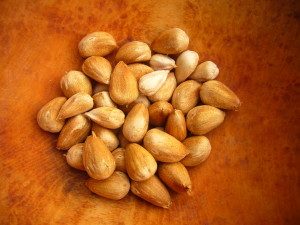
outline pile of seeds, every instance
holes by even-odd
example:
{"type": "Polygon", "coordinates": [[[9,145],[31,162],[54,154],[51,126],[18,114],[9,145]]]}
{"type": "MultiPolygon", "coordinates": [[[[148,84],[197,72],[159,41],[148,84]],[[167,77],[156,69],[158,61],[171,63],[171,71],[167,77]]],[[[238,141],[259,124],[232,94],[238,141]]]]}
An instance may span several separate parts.
{"type": "Polygon", "coordinates": [[[192,184],[186,167],[198,165],[207,159],[211,150],[210,142],[204,135],[220,125],[225,117],[225,112],[219,109],[236,110],[240,107],[240,100],[229,88],[219,81],[213,80],[219,75],[219,69],[212,61],[206,61],[199,64],[199,56],[195,51],[187,50],[189,43],[189,38],[185,32],[177,27],[163,32],[152,42],[151,48],[145,43],[138,41],[127,42],[118,49],[115,39],[109,34],[105,32],[96,32],[89,34],[82,39],[78,46],[80,54],[85,60],[82,66],[82,71],[70,71],[61,78],[60,85],[65,97],[57,97],[49,102],[38,112],[37,119],[39,125],[43,130],[54,133],[60,132],[57,143],[57,148],[61,150],[67,150],[66,160],[69,165],[77,169],[85,171],[90,177],[85,185],[93,192],[103,197],[118,200],[126,196],[129,191],[154,205],[169,209],[171,202],[171,198],[167,187],[176,192],[191,192],[192,184]],[[102,57],[116,51],[115,60],[116,64],[113,69],[111,62],[102,57]],[[92,89],[92,82],[96,83],[92,89]]]}

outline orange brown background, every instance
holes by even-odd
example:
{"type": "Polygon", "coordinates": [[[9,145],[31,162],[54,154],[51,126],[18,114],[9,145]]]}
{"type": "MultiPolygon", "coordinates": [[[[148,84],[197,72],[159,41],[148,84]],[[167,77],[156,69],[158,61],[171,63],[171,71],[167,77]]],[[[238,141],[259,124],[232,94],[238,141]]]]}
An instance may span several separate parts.
{"type": "Polygon", "coordinates": [[[111,1],[107,0],[81,1],[39,0],[35,1],[15,0],[1,0],[0,5],[0,180],[0,224],[102,224],[106,225],[157,224],[250,225],[300,224],[300,152],[299,107],[300,85],[299,81],[300,61],[300,1],[222,0],[217,1],[175,0],[154,1],[146,0],[111,1]],[[208,135],[213,148],[210,158],[202,165],[190,170],[193,186],[193,196],[172,194],[173,206],[168,210],[157,208],[131,195],[117,202],[92,195],[84,186],[86,175],[71,168],[66,164],[62,153],[55,149],[56,136],[42,131],[36,123],[36,114],[43,104],[62,93],[59,87],[59,79],[67,71],[80,68],[82,61],[78,54],[77,43],[86,33],[98,30],[108,31],[121,43],[127,40],[140,40],[150,43],[159,32],[170,27],[179,27],[187,32],[191,39],[190,49],[195,50],[200,54],[201,61],[211,60],[216,62],[221,71],[218,79],[234,90],[242,101],[242,108],[237,112],[228,112],[224,123],[208,135]]]}

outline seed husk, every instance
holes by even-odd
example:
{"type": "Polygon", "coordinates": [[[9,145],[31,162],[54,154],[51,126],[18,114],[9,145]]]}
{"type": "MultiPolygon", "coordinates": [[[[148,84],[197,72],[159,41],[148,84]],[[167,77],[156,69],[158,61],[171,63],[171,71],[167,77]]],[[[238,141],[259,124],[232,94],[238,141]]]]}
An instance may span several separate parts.
{"type": "Polygon", "coordinates": [[[40,128],[44,130],[49,132],[54,133],[60,132],[63,127],[65,123],[65,119],[58,119],[57,117],[60,110],[62,106],[66,101],[67,99],[64,97],[58,97],[53,99],[43,106],[39,111],[37,115],[37,121],[40,128]]]}
{"type": "Polygon", "coordinates": [[[166,162],[177,162],[184,158],[185,156],[189,153],[187,148],[179,141],[174,137],[163,131],[154,128],[154,129],[149,130],[146,134],[143,141],[144,145],[144,146],[153,156],[157,161],[166,162]]]}
{"type": "Polygon", "coordinates": [[[144,148],[140,145],[135,143],[131,143],[126,146],[125,151],[125,158],[126,170],[129,176],[132,180],[138,181],[142,181],[147,179],[154,175],[157,169],[157,164],[155,160],[151,154],[144,148]]]}
{"type": "Polygon", "coordinates": [[[102,57],[98,56],[91,56],[85,60],[82,66],[82,69],[85,74],[94,80],[101,83],[105,84],[109,84],[110,80],[110,77],[112,72],[112,68],[110,62],[106,59],[102,57]]]}
{"type": "Polygon", "coordinates": [[[191,193],[191,180],[187,170],[183,164],[179,162],[175,162],[177,163],[161,163],[158,168],[158,174],[160,179],[170,188],[175,191],[180,193],[182,192],[186,192],[191,193]]]}
{"type": "Polygon", "coordinates": [[[92,86],[91,82],[87,76],[81,72],[72,70],[73,71],[70,71],[63,76],[60,81],[60,86],[64,94],[67,98],[70,98],[71,96],[80,92],[83,92],[90,95],[92,94],[92,86]]]}
{"type": "Polygon", "coordinates": [[[213,80],[205,82],[201,87],[200,90],[200,95],[201,101],[205,104],[213,106],[218,108],[230,110],[238,110],[241,104],[240,100],[239,99],[235,93],[225,85],[219,81],[213,80]]]}
{"type": "Polygon", "coordinates": [[[80,170],[85,170],[83,163],[83,161],[82,156],[84,147],[84,143],[79,143],[71,147],[68,151],[66,155],[66,160],[69,165],[74,168],[80,170]]]}
{"type": "Polygon", "coordinates": [[[98,195],[109,199],[115,200],[119,200],[125,197],[128,193],[130,189],[130,183],[128,178],[126,174],[122,172],[118,171],[116,171],[108,178],[103,180],[99,180],[91,178],[87,179],[86,186],[87,186],[89,190],[98,195]]]}
{"type": "Polygon", "coordinates": [[[83,154],[83,162],[85,169],[89,176],[93,178],[98,180],[102,180],[107,178],[111,176],[114,171],[116,167],[115,160],[113,156],[102,140],[96,136],[94,132],[86,139],[83,154]]]}
{"type": "Polygon", "coordinates": [[[93,108],[93,98],[89,95],[85,93],[81,92],[70,97],[62,106],[58,114],[57,118],[60,119],[64,119],[72,117],[78,115],[87,111],[93,108]]]}
{"type": "Polygon", "coordinates": [[[200,164],[206,160],[209,156],[211,151],[211,146],[209,140],[204,136],[194,136],[188,138],[183,141],[183,144],[186,146],[190,153],[182,160],[181,161],[182,164],[186,166],[195,166],[200,164]]]}
{"type": "Polygon", "coordinates": [[[90,56],[104,56],[109,54],[118,47],[115,40],[112,35],[106,32],[94,32],[89,34],[88,34],[79,42],[78,47],[80,55],[84,58],[86,58],[90,56]]]}
{"type": "Polygon", "coordinates": [[[131,181],[131,189],[132,193],[143,199],[148,202],[149,202],[154,205],[164,208],[168,208],[170,207],[172,203],[170,195],[167,189],[157,176],[155,176],[155,175],[144,181],[131,181]]]}
{"type": "Polygon", "coordinates": [[[201,105],[194,108],[189,111],[186,118],[187,127],[190,132],[195,135],[202,135],[207,133],[219,126],[224,120],[225,116],[225,113],[217,108],[216,108],[212,106],[205,105],[201,105]]]}
{"type": "Polygon", "coordinates": [[[64,126],[61,131],[58,138],[57,145],[57,149],[64,150],[66,150],[72,147],[72,146],[85,140],[85,139],[89,133],[91,128],[91,122],[84,116],[80,114],[69,119],[64,126]]]}

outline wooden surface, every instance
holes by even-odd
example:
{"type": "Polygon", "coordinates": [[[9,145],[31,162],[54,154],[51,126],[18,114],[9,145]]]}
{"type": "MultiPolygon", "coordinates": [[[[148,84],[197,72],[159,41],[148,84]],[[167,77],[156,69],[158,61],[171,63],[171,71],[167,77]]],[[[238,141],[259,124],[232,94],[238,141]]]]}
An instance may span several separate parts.
{"type": "Polygon", "coordinates": [[[242,225],[300,224],[300,182],[299,178],[300,164],[299,98],[300,44],[300,1],[256,1],[252,0],[238,1],[194,1],[168,0],[153,2],[149,0],[111,1],[60,1],[51,0],[47,1],[1,0],[0,5],[0,99],[0,224],[125,224],[165,224],[242,225]],[[92,194],[83,186],[87,176],[68,167],[61,152],[55,149],[56,136],[42,131],[36,123],[36,112],[49,100],[62,94],[59,88],[59,79],[67,71],[80,68],[82,60],[77,52],[77,43],[88,32],[102,30],[112,33],[119,43],[129,40],[141,40],[150,43],[159,32],[169,27],[180,27],[188,33],[191,41],[190,48],[199,52],[202,60],[214,60],[221,70],[219,78],[237,93],[243,103],[240,111],[227,113],[225,121],[219,128],[209,134],[213,149],[210,157],[203,165],[190,170],[193,186],[193,196],[172,194],[173,206],[168,210],[160,209],[142,201],[131,194],[121,201],[110,201],[92,194]]]}

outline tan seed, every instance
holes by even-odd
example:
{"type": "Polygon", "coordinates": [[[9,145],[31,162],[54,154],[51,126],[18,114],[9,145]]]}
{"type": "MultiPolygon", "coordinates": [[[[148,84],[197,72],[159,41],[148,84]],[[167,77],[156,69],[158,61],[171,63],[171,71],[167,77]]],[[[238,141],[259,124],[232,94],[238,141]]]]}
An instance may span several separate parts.
{"type": "Polygon", "coordinates": [[[175,62],[172,58],[166,55],[158,54],[156,54],[152,56],[149,63],[152,69],[153,68],[155,70],[171,70],[176,67],[175,62]]]}
{"type": "Polygon", "coordinates": [[[142,181],[147,179],[154,175],[157,169],[157,164],[154,158],[153,157],[146,149],[139,145],[135,143],[131,143],[126,146],[125,153],[125,160],[126,170],[129,176],[132,180],[138,181],[142,181]]]}
{"type": "Polygon", "coordinates": [[[203,103],[209,105],[219,108],[230,110],[238,110],[241,104],[240,100],[239,99],[235,93],[225,85],[218,81],[212,80],[206,82],[201,86],[200,91],[200,97],[203,103]]]}
{"type": "Polygon", "coordinates": [[[143,199],[148,202],[149,202],[154,205],[164,208],[168,208],[170,207],[172,203],[170,195],[167,189],[159,179],[155,176],[155,175],[146,180],[138,182],[139,181],[131,181],[131,189],[132,193],[143,199]]]}
{"type": "Polygon", "coordinates": [[[112,100],[110,97],[109,92],[107,91],[102,91],[100,92],[99,92],[94,95],[93,96],[94,103],[94,107],[105,107],[103,106],[112,107],[117,107],[117,106],[112,100]]]}
{"type": "Polygon", "coordinates": [[[182,143],[172,136],[165,132],[158,129],[150,129],[146,134],[143,141],[144,142],[144,146],[154,157],[157,161],[166,162],[177,162],[184,158],[188,153],[189,153],[187,149],[182,143]]]}
{"type": "Polygon", "coordinates": [[[139,91],[143,94],[147,96],[150,96],[155,94],[162,86],[165,82],[167,78],[169,71],[167,70],[159,70],[152,72],[141,77],[139,81],[139,91]]]}
{"type": "Polygon", "coordinates": [[[72,146],[85,140],[85,139],[89,133],[91,128],[91,123],[85,116],[81,115],[77,115],[69,119],[64,126],[61,131],[58,138],[57,145],[57,149],[66,150],[72,147],[72,146]]]}
{"type": "Polygon", "coordinates": [[[60,131],[63,127],[65,123],[64,119],[58,119],[57,117],[60,110],[62,106],[66,101],[67,99],[64,97],[58,97],[53,99],[42,107],[39,111],[37,115],[37,121],[39,126],[44,130],[49,132],[56,133],[60,131]]]}
{"type": "Polygon", "coordinates": [[[164,31],[154,40],[151,46],[154,51],[159,53],[166,54],[176,54],[180,53],[184,51],[188,48],[189,42],[189,38],[186,33],[182,30],[178,28],[173,28],[164,31]]]}
{"type": "Polygon", "coordinates": [[[210,61],[205,61],[197,66],[195,70],[191,75],[190,78],[194,80],[196,80],[200,82],[204,82],[206,81],[215,79],[218,75],[219,74],[219,70],[216,64],[210,61]]]}
{"type": "Polygon", "coordinates": [[[168,75],[166,80],[159,90],[153,95],[147,97],[153,102],[160,101],[169,101],[171,98],[175,89],[177,86],[177,82],[173,72],[170,72],[168,75]]]}
{"type": "Polygon", "coordinates": [[[96,83],[93,89],[93,95],[94,95],[99,92],[104,91],[108,91],[108,85],[100,83],[96,83]]]}
{"type": "Polygon", "coordinates": [[[112,68],[110,62],[106,59],[102,57],[98,56],[92,56],[88,58],[87,58],[82,65],[82,69],[85,74],[94,80],[101,83],[108,84],[109,84],[110,80],[110,77],[112,72],[112,68]]]}
{"type": "Polygon", "coordinates": [[[129,191],[130,189],[130,183],[128,178],[126,174],[122,172],[118,171],[115,171],[110,177],[104,180],[98,180],[91,178],[87,179],[86,185],[89,189],[89,190],[98,195],[109,199],[115,200],[119,200],[125,197],[129,191]]]}
{"type": "Polygon", "coordinates": [[[109,54],[118,47],[115,40],[112,35],[106,32],[94,32],[87,35],[79,42],[78,46],[79,52],[82,57],[86,58],[90,56],[104,56],[109,54]]]}
{"type": "Polygon", "coordinates": [[[166,124],[165,131],[180,141],[182,141],[186,138],[187,134],[186,122],[185,119],[184,115],[181,110],[174,110],[168,117],[166,124]]]}
{"type": "Polygon", "coordinates": [[[102,127],[99,125],[94,123],[92,127],[92,131],[94,132],[96,136],[100,138],[108,148],[111,152],[112,151],[118,147],[119,143],[119,141],[116,135],[112,130],[102,127]]]}
{"type": "Polygon", "coordinates": [[[82,72],[78,71],[70,71],[64,75],[61,79],[60,82],[60,86],[65,96],[69,98],[70,97],[73,95],[78,93],[81,92],[91,95],[92,93],[92,85],[88,77],[83,74],[82,72]]]}
{"type": "Polygon", "coordinates": [[[195,135],[202,135],[207,133],[219,126],[224,120],[225,116],[224,112],[212,106],[205,105],[201,105],[194,108],[188,112],[186,119],[187,127],[189,131],[195,135]]]}
{"type": "Polygon", "coordinates": [[[175,75],[178,83],[180,83],[187,79],[194,71],[196,68],[198,64],[199,58],[198,53],[193,51],[188,50],[183,52],[182,52],[177,59],[176,62],[177,67],[175,69],[175,75]]]}
{"type": "Polygon", "coordinates": [[[116,129],[120,127],[121,127],[124,122],[125,118],[125,116],[123,112],[117,108],[113,107],[98,107],[100,108],[96,108],[84,114],[94,122],[106,128],[112,129],[116,129]]]}
{"type": "Polygon", "coordinates": [[[87,111],[93,108],[93,100],[91,96],[85,93],[81,92],[70,97],[63,105],[60,110],[58,115],[58,119],[64,119],[78,115],[87,111]]]}
{"type": "Polygon", "coordinates": [[[125,63],[121,61],[115,67],[111,76],[111,79],[109,87],[109,92],[111,99],[115,102],[120,105],[124,105],[129,104],[138,98],[139,94],[138,89],[138,85],[136,79],[129,68],[128,67],[125,63]]]}
{"type": "Polygon", "coordinates": [[[143,103],[138,103],[131,109],[127,116],[123,125],[123,129],[122,129],[124,137],[129,141],[132,142],[139,142],[142,140],[148,129],[149,119],[149,114],[148,110],[143,103]]]}
{"type": "Polygon", "coordinates": [[[115,160],[113,156],[102,140],[96,136],[94,132],[86,139],[83,154],[83,162],[85,169],[90,177],[91,177],[98,180],[102,180],[107,178],[111,176],[114,171],[116,167],[115,160]]]}
{"type": "Polygon", "coordinates": [[[182,163],[178,162],[174,163],[163,163],[159,165],[158,170],[158,174],[160,179],[169,187],[173,190],[180,193],[182,192],[186,192],[191,193],[191,180],[187,170],[182,163]]]}
{"type": "Polygon", "coordinates": [[[146,43],[138,41],[133,41],[127,43],[122,46],[121,46],[116,55],[116,61],[123,61],[128,64],[131,63],[148,61],[151,57],[151,51],[149,47],[146,43]]]}
{"type": "Polygon", "coordinates": [[[184,114],[188,113],[188,111],[195,107],[198,103],[199,99],[199,89],[201,85],[197,82],[193,80],[189,80],[182,83],[174,90],[172,98],[172,104],[175,109],[177,109],[181,110],[184,114]]]}
{"type": "Polygon", "coordinates": [[[128,171],[126,171],[125,158],[125,149],[123,148],[119,148],[115,149],[112,153],[113,157],[114,156],[116,164],[116,170],[121,171],[125,173],[128,171]]]}
{"type": "Polygon", "coordinates": [[[82,156],[84,147],[84,143],[80,143],[71,147],[68,151],[66,155],[66,160],[69,165],[74,168],[80,170],[85,170],[83,163],[83,161],[82,156]]]}
{"type": "Polygon", "coordinates": [[[211,146],[209,140],[204,136],[194,136],[184,140],[183,143],[186,146],[190,153],[182,160],[181,161],[182,164],[186,166],[195,166],[200,164],[206,160],[209,156],[211,151],[211,146]]]}
{"type": "Polygon", "coordinates": [[[174,110],[171,104],[166,101],[157,101],[148,107],[149,115],[149,119],[150,123],[154,126],[164,126],[168,117],[173,111],[174,110]]]}

